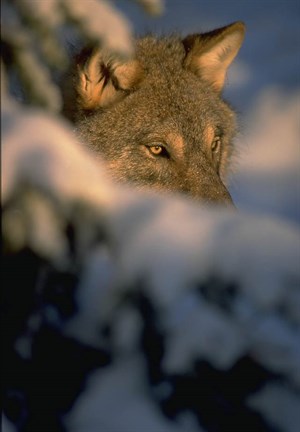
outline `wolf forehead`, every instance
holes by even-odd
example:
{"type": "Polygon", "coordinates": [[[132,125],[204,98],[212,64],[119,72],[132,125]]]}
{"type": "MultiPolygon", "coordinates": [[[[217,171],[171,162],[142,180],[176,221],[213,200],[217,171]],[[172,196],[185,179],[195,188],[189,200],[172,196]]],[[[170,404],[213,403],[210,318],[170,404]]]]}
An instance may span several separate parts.
{"type": "MultiPolygon", "coordinates": [[[[194,121],[200,108],[202,116],[221,116],[220,122],[224,124],[233,115],[226,104],[220,96],[225,80],[227,69],[238,52],[244,36],[244,25],[239,22],[217,30],[203,34],[190,35],[183,39],[178,35],[174,35],[158,38],[152,35],[136,39],[135,55],[133,59],[123,61],[105,50],[98,48],[83,50],[77,58],[76,65],[72,78],[64,89],[65,95],[65,112],[67,116],[82,119],[87,114],[97,111],[101,113],[108,108],[117,105],[127,97],[134,93],[143,94],[149,98],[148,103],[149,115],[152,105],[161,108],[156,111],[161,112],[167,105],[169,117],[174,112],[175,118],[179,109],[182,117],[183,107],[186,107],[186,115],[190,114],[190,122],[194,121]],[[206,112],[202,107],[207,106],[206,112]]],[[[141,99],[139,100],[139,111],[142,115],[141,99]]]]}
{"type": "Polygon", "coordinates": [[[183,66],[183,62],[186,55],[186,51],[182,42],[182,38],[177,34],[173,34],[160,37],[153,35],[148,35],[136,39],[135,44],[135,53],[137,58],[141,61],[147,72],[154,73],[162,68],[166,71],[173,72],[175,66],[176,70],[178,67],[183,66]]]}

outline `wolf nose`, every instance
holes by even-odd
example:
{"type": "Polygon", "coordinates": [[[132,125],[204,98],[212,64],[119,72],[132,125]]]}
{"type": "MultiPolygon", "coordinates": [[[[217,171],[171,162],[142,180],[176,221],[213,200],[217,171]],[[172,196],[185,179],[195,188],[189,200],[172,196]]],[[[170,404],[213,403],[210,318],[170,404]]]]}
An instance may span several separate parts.
{"type": "Polygon", "coordinates": [[[210,204],[214,204],[223,205],[226,207],[236,208],[234,207],[236,207],[229,192],[226,193],[218,194],[218,196],[214,195],[213,197],[212,195],[207,197],[199,197],[201,200],[210,204]]]}
{"type": "Polygon", "coordinates": [[[227,207],[236,207],[229,192],[224,185],[219,181],[218,184],[213,186],[208,187],[205,185],[201,188],[195,191],[190,191],[191,195],[192,195],[199,200],[211,204],[219,204],[223,205],[227,207]]]}
{"type": "Polygon", "coordinates": [[[232,199],[232,198],[228,192],[228,196],[220,202],[223,204],[227,207],[236,208],[236,207],[232,199]]]}
{"type": "Polygon", "coordinates": [[[216,199],[216,201],[221,203],[227,206],[231,207],[235,207],[234,203],[230,194],[228,190],[224,187],[225,188],[221,191],[220,192],[220,197],[216,199]]]}

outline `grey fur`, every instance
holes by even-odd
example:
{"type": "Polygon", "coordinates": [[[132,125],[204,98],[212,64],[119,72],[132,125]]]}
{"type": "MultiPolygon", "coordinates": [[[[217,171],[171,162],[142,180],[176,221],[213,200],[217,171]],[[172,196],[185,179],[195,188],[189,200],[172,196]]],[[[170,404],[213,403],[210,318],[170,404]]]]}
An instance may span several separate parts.
{"type": "Polygon", "coordinates": [[[178,35],[159,38],[148,36],[136,40],[136,56],[132,62],[122,62],[109,54],[96,50],[85,50],[77,59],[77,65],[72,74],[71,85],[65,85],[65,114],[75,121],[78,134],[87,145],[105,160],[112,175],[117,181],[133,183],[140,188],[149,187],[164,191],[176,191],[186,193],[196,198],[230,204],[231,198],[224,184],[231,153],[231,145],[236,129],[235,114],[221,96],[221,92],[227,68],[238,51],[243,39],[244,27],[242,23],[235,23],[229,26],[201,35],[192,35],[182,40],[178,35]],[[221,144],[218,154],[214,154],[211,147],[217,142],[219,137],[221,144]],[[162,152],[156,156],[150,152],[155,149],[162,152]],[[158,148],[163,145],[163,152],[158,148]]]}

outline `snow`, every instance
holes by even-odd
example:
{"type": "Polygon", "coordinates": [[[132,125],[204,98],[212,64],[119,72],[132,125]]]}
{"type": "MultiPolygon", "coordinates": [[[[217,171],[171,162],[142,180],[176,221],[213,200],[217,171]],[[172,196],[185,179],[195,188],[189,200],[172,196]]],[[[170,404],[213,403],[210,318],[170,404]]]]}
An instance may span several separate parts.
{"type": "Polygon", "coordinates": [[[267,414],[272,421],[272,423],[284,431],[293,432],[297,432],[300,424],[300,403],[299,398],[296,393],[287,391],[287,390],[275,384],[270,384],[258,395],[257,395],[249,402],[251,406],[257,407],[262,414],[267,414]]]}
{"type": "MultiPolygon", "coordinates": [[[[43,188],[54,191],[64,197],[71,199],[75,196],[81,195],[83,200],[95,202],[100,197],[99,190],[105,182],[104,176],[100,177],[99,172],[101,168],[100,164],[94,164],[91,158],[79,143],[76,144],[75,136],[63,121],[42,113],[28,110],[24,113],[10,113],[4,111],[2,120],[4,127],[3,133],[5,140],[3,147],[3,157],[6,162],[2,164],[3,170],[3,182],[1,186],[2,197],[4,202],[12,192],[18,182],[29,181],[43,188]],[[87,187],[89,184],[94,185],[99,181],[98,188],[87,187]],[[88,178],[92,179],[91,183],[88,178]]],[[[103,195],[100,203],[111,198],[112,192],[107,191],[107,196],[103,195]]]]}
{"type": "MultiPolygon", "coordinates": [[[[245,356],[249,356],[271,375],[280,376],[280,380],[269,377],[266,385],[245,400],[248,406],[253,406],[272,424],[287,432],[299,431],[300,350],[300,272],[299,81],[294,79],[295,50],[291,49],[299,8],[294,1],[274,2],[227,2],[226,8],[220,8],[221,2],[174,1],[174,8],[166,18],[153,23],[153,28],[177,28],[191,32],[203,27],[208,29],[240,18],[248,20],[249,35],[240,58],[229,74],[227,94],[238,107],[251,106],[243,116],[244,130],[237,141],[240,151],[231,183],[231,190],[238,207],[237,211],[200,205],[180,196],[160,196],[113,185],[106,179],[104,166],[77,143],[71,128],[56,118],[34,111],[21,111],[11,102],[4,106],[2,121],[3,148],[2,153],[2,192],[4,240],[14,254],[27,246],[57,271],[76,271],[79,281],[74,294],[77,312],[63,320],[56,304],[44,304],[41,286],[35,294],[40,302],[30,311],[14,341],[14,348],[22,359],[31,362],[33,339],[43,325],[54,326],[62,338],[70,338],[85,347],[109,350],[113,362],[90,373],[71,411],[64,416],[64,423],[70,432],[139,432],[201,432],[193,410],[179,410],[173,422],[163,413],[158,404],[173,395],[170,375],[192,376],[195,361],[206,361],[220,372],[228,372],[245,356]],[[153,331],[153,340],[162,337],[164,347],[160,361],[161,380],[153,386],[149,384],[147,367],[150,354],[142,351],[140,341],[144,326],[153,331]],[[66,228],[71,222],[76,232],[75,257],[71,256],[66,228]],[[141,314],[140,297],[149,303],[153,317],[141,314]],[[276,50],[281,40],[285,60],[281,65],[276,50]]],[[[3,431],[14,432],[14,425],[5,416],[2,420],[3,431]]],[[[134,22],[138,30],[152,23],[146,19],[134,22]]],[[[49,360],[49,375],[53,366],[49,360]]]]}
{"type": "Polygon", "coordinates": [[[237,144],[240,149],[237,161],[236,168],[232,181],[232,191],[238,202],[240,208],[262,214],[276,215],[299,223],[300,213],[300,172],[299,168],[300,152],[299,142],[300,138],[299,122],[300,104],[300,91],[296,90],[290,97],[286,95],[278,88],[270,88],[263,91],[257,99],[255,108],[249,113],[245,123],[245,129],[242,136],[237,144]]]}
{"type": "Polygon", "coordinates": [[[184,428],[177,427],[165,419],[147,396],[146,388],[146,384],[143,385],[144,375],[141,369],[143,365],[139,358],[129,357],[121,360],[116,364],[112,365],[105,373],[98,372],[91,376],[88,388],[88,394],[78,402],[75,408],[75,413],[66,423],[72,432],[80,432],[84,430],[91,432],[96,432],[100,429],[106,432],[113,432],[117,431],[128,432],[140,432],[141,430],[147,432],[189,432],[184,428]]]}
{"type": "MultiPolygon", "coordinates": [[[[39,326],[45,322],[58,329],[63,337],[70,337],[84,346],[109,350],[114,358],[113,364],[89,374],[89,383],[65,421],[71,431],[87,430],[96,432],[99,425],[109,431],[133,431],[138,430],[183,432],[194,429],[195,418],[193,412],[179,413],[174,424],[163,416],[149,392],[145,363],[139,344],[144,324],[152,326],[134,299],[144,295],[155,312],[155,325],[164,336],[164,350],[161,360],[161,372],[167,376],[189,374],[196,359],[203,359],[220,371],[231,369],[247,352],[257,362],[272,373],[280,374],[300,389],[300,332],[298,320],[300,279],[300,235],[298,225],[288,219],[217,207],[200,205],[179,196],[162,196],[115,186],[107,180],[101,164],[75,142],[71,132],[59,123],[39,113],[10,113],[4,131],[3,171],[4,225],[6,239],[16,252],[26,245],[61,271],[77,270],[80,279],[75,294],[77,311],[64,322],[53,304],[44,305],[39,326]],[[70,256],[65,228],[70,221],[76,229],[75,266],[70,256]],[[110,337],[103,336],[103,328],[110,327],[110,337]],[[235,288],[230,299],[230,286],[235,288]],[[222,298],[227,299],[224,307],[222,298]],[[18,214],[11,218],[17,209],[18,214]]],[[[40,328],[35,328],[29,339],[24,331],[15,342],[15,349],[28,362],[32,356],[31,345],[40,328]]],[[[35,315],[34,311],[27,323],[28,330],[35,315]]],[[[272,420],[263,402],[262,408],[272,420]]]]}

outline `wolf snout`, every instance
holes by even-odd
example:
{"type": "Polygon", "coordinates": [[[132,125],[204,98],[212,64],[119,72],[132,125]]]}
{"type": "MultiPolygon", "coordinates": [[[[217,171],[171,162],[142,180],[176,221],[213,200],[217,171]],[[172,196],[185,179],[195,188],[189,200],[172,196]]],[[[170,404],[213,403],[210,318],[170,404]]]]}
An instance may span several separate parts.
{"type": "Polygon", "coordinates": [[[224,189],[222,190],[215,191],[211,192],[198,194],[196,197],[197,198],[201,201],[203,201],[210,204],[219,204],[223,205],[227,207],[235,207],[234,203],[230,194],[226,188],[224,186],[224,189]]]}

